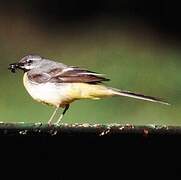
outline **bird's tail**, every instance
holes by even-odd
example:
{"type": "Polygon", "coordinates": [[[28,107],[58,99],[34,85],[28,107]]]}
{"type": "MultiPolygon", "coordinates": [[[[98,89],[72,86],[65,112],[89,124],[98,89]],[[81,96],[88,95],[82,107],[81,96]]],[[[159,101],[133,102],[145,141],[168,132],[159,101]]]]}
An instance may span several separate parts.
{"type": "Polygon", "coordinates": [[[145,95],[132,92],[128,91],[121,90],[113,88],[110,88],[110,91],[111,89],[113,95],[124,96],[131,97],[137,99],[148,101],[155,102],[167,105],[171,105],[169,103],[161,99],[161,98],[149,96],[145,95]]]}

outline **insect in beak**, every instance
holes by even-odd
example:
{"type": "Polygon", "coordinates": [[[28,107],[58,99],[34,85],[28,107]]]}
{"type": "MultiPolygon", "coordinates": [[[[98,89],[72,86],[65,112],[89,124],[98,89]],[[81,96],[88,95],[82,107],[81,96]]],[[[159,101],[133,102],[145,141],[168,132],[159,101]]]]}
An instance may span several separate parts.
{"type": "Polygon", "coordinates": [[[13,64],[9,64],[9,68],[7,69],[11,70],[12,73],[15,73],[17,68],[19,67],[18,63],[11,63],[13,64]]]}
{"type": "Polygon", "coordinates": [[[17,69],[23,69],[24,71],[23,65],[25,64],[21,63],[11,63],[13,64],[9,64],[9,68],[7,69],[11,70],[12,73],[15,73],[17,69]]]}

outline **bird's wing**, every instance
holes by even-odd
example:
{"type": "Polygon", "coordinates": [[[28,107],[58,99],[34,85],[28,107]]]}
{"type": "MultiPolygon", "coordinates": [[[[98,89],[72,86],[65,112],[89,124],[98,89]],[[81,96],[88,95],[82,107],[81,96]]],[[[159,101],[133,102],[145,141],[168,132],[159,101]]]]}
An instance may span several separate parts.
{"type": "Polygon", "coordinates": [[[67,68],[55,68],[50,70],[49,72],[36,74],[34,73],[29,75],[29,79],[32,81],[39,83],[49,82],[52,83],[56,82],[57,83],[71,83],[75,82],[76,83],[80,82],[89,83],[99,83],[103,81],[107,81],[110,80],[106,78],[101,74],[97,73],[84,69],[82,69],[78,67],[69,67],[67,68]]]}
{"type": "Polygon", "coordinates": [[[28,78],[31,82],[41,84],[39,83],[44,83],[48,82],[51,78],[51,76],[49,74],[45,73],[27,73],[28,78]]]}

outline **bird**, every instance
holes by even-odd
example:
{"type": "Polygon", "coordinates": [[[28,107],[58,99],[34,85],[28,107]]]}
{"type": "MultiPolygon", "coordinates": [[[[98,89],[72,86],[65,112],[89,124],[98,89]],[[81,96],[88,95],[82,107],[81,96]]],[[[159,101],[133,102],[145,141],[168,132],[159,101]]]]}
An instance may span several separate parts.
{"type": "Polygon", "coordinates": [[[157,97],[148,96],[142,94],[129,91],[122,90],[105,85],[105,82],[111,80],[107,78],[106,79],[105,75],[76,66],[70,66],[41,56],[36,54],[32,54],[23,56],[18,62],[10,64],[8,69],[15,73],[17,69],[23,70],[24,74],[23,79],[23,83],[27,91],[32,98],[37,101],[45,104],[50,105],[55,107],[55,109],[48,121],[48,124],[52,124],[53,119],[55,116],[59,108],[63,108],[63,111],[55,123],[57,125],[59,125],[63,117],[69,108],[71,103],[76,100],[85,99],[89,99],[96,100],[107,97],[116,96],[125,96],[142,100],[160,103],[162,104],[169,105],[169,103],[157,97]]]}

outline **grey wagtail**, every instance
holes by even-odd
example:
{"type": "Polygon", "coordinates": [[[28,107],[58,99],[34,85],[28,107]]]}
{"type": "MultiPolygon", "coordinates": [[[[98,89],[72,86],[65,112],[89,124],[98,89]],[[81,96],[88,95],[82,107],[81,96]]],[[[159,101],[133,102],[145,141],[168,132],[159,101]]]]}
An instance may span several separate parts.
{"type": "Polygon", "coordinates": [[[59,124],[64,115],[68,109],[70,104],[71,103],[76,100],[83,99],[91,99],[96,100],[104,97],[117,96],[125,96],[148,101],[156,102],[168,105],[168,102],[163,101],[159,98],[148,96],[131,92],[108,87],[103,84],[104,81],[110,81],[101,74],[84,69],[74,66],[70,66],[42,57],[38,55],[27,55],[22,58],[19,62],[8,65],[10,70],[15,73],[16,69],[20,69],[24,71],[23,83],[26,89],[33,99],[46,104],[55,106],[56,108],[48,122],[50,125],[57,111],[60,107],[64,108],[63,112],[55,124],[59,124]]]}

